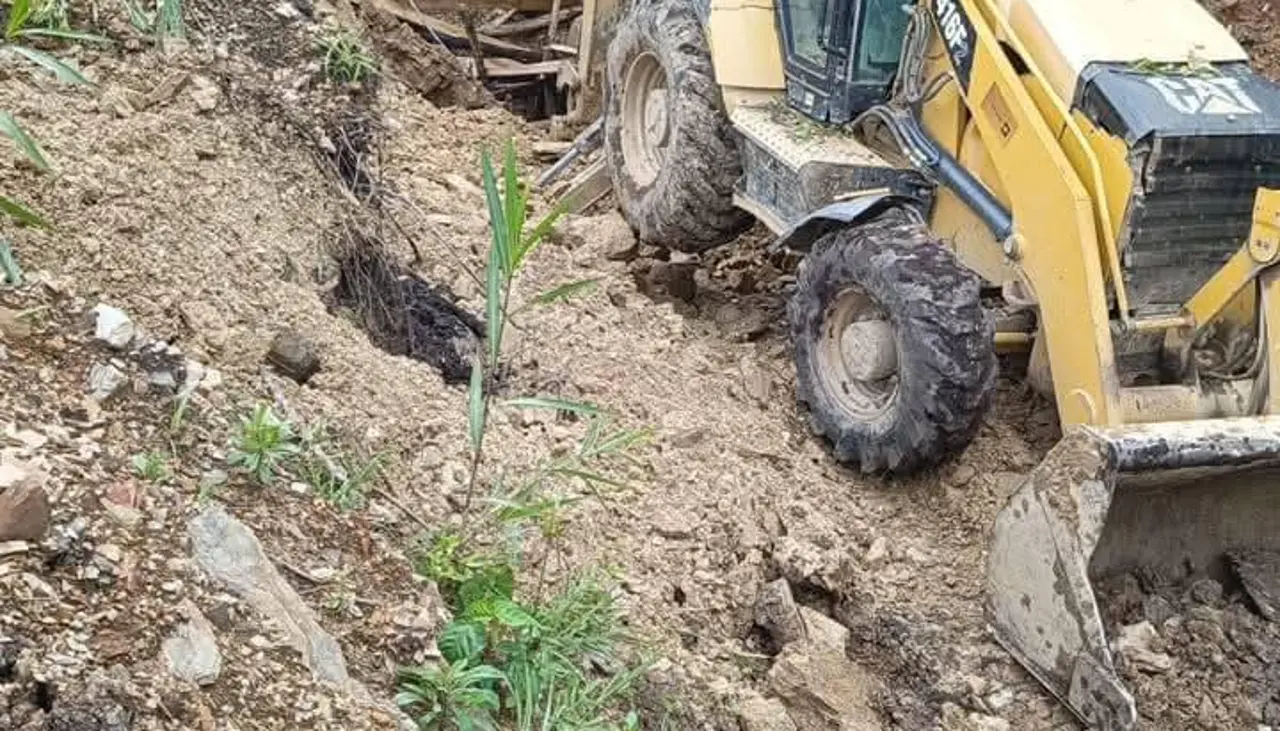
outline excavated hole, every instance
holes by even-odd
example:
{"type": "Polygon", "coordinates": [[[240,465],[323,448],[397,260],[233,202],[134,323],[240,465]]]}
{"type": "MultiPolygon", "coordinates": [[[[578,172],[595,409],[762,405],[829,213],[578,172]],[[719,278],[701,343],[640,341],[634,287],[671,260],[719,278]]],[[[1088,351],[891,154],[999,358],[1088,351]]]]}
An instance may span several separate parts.
{"type": "Polygon", "coordinates": [[[327,304],[332,312],[345,311],[364,329],[375,346],[393,355],[409,357],[430,364],[440,372],[447,384],[463,383],[469,379],[473,357],[480,349],[485,326],[478,318],[453,303],[452,298],[393,260],[380,240],[349,222],[338,236],[330,252],[338,265],[339,275],[336,285],[329,291],[327,304]]]}

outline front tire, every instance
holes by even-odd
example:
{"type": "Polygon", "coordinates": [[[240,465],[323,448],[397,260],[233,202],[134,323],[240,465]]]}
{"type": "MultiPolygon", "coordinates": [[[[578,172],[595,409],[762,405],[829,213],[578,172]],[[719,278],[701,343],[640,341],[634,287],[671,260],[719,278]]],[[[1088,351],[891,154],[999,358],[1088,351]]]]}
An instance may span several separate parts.
{"type": "Polygon", "coordinates": [[[724,110],[703,31],[692,4],[678,0],[637,0],[618,27],[607,53],[604,149],[613,184],[624,216],[644,243],[694,254],[728,242],[751,225],[752,218],[733,204],[733,188],[742,171],[731,123],[724,110]]]}
{"type": "Polygon", "coordinates": [[[922,225],[894,212],[858,226],[834,232],[820,239],[801,265],[797,288],[788,308],[797,374],[798,400],[807,408],[812,429],[830,440],[837,461],[859,464],[863,472],[911,473],[940,462],[969,444],[992,400],[996,368],[992,324],[985,318],[979,296],[980,282],[922,225]]]}

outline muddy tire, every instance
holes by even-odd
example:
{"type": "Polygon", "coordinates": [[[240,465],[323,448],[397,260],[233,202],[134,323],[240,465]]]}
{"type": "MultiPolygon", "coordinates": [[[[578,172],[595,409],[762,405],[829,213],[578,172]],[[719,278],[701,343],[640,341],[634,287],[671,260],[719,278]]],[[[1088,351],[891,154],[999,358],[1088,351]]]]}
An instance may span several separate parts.
{"type": "Polygon", "coordinates": [[[796,291],[788,306],[797,375],[797,397],[807,412],[812,430],[830,440],[837,460],[860,465],[863,472],[907,474],[940,462],[968,445],[992,399],[996,369],[992,325],[984,315],[979,296],[979,278],[960,265],[951,252],[921,225],[893,213],[865,224],[834,232],[820,239],[801,265],[796,291]],[[859,333],[879,333],[878,340],[859,333]]]}
{"type": "Polygon", "coordinates": [[[739,154],[714,76],[708,47],[692,3],[675,0],[636,0],[618,27],[607,53],[604,149],[613,184],[624,216],[644,243],[694,254],[728,242],[751,225],[752,218],[732,204],[733,187],[742,172],[739,154]]]}

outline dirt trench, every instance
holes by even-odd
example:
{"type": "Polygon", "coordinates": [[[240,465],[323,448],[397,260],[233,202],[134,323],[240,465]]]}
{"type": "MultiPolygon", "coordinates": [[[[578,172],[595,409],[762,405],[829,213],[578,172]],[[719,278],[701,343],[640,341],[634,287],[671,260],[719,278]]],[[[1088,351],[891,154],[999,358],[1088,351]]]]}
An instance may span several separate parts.
{"type": "MultiPolygon", "coordinates": [[[[313,680],[273,627],[193,569],[184,531],[207,481],[221,471],[233,422],[257,399],[275,396],[307,423],[333,424],[350,443],[391,455],[388,472],[366,511],[344,515],[289,489],[228,488],[218,499],[251,528],[345,654],[352,677],[389,698],[396,664],[421,660],[430,645],[435,598],[414,579],[403,550],[424,527],[448,523],[466,472],[465,394],[441,368],[369,336],[358,313],[334,304],[334,239],[351,219],[379,235],[387,255],[465,311],[483,310],[476,280],[489,241],[476,151],[514,136],[527,171],[536,163],[522,151],[547,132],[454,89],[433,101],[393,78],[368,88],[337,88],[321,80],[308,46],[311,17],[196,2],[191,46],[167,55],[138,40],[118,51],[77,50],[97,89],[72,89],[21,73],[0,80],[0,105],[28,124],[60,171],[53,184],[18,166],[0,169],[0,180],[59,223],[56,232],[14,234],[29,283],[0,293],[0,306],[49,309],[30,335],[5,335],[0,366],[5,459],[36,461],[48,472],[55,546],[0,557],[6,599],[0,601],[0,713],[60,709],[56,697],[106,698],[95,706],[100,728],[219,729],[223,715],[247,719],[236,728],[390,728],[394,725],[313,680]],[[199,381],[173,482],[157,489],[131,475],[130,458],[169,440],[170,392],[153,387],[154,364],[116,354],[95,341],[84,319],[98,301],[122,308],[143,329],[218,376],[199,381]],[[174,681],[160,659],[165,640],[183,620],[183,598],[211,617],[225,665],[220,680],[206,688],[174,681]],[[353,109],[377,124],[361,185],[344,187],[327,166],[342,143],[333,132],[353,109]],[[299,332],[316,347],[322,368],[301,386],[264,368],[262,355],[282,330],[299,332]],[[106,364],[128,375],[130,387],[100,404],[86,405],[85,377],[106,364]],[[383,216],[359,199],[369,186],[390,186],[383,216]],[[19,667],[37,684],[5,685],[9,668],[19,667]]],[[[788,345],[778,322],[790,272],[764,254],[762,231],[690,264],[637,249],[616,213],[572,219],[536,254],[515,296],[524,299],[571,279],[598,278],[599,287],[579,299],[529,312],[509,337],[512,390],[593,400],[616,410],[624,424],[656,428],[641,480],[609,503],[587,503],[570,525],[567,564],[613,564],[622,570],[628,618],[660,650],[649,706],[681,728],[737,729],[739,709],[774,693],[775,648],[757,627],[756,600],[767,583],[784,577],[800,605],[842,622],[874,726],[887,729],[1074,729],[1070,716],[996,646],[983,627],[981,574],[987,532],[997,508],[1057,436],[1054,411],[1013,378],[1002,381],[995,408],[965,455],[940,470],[896,482],[867,478],[836,465],[796,413],[788,345]]],[[[568,424],[520,413],[497,416],[496,460],[520,465],[577,436],[568,424]]],[[[1263,4],[1242,1],[1222,9],[1272,48],[1263,4]]]]}

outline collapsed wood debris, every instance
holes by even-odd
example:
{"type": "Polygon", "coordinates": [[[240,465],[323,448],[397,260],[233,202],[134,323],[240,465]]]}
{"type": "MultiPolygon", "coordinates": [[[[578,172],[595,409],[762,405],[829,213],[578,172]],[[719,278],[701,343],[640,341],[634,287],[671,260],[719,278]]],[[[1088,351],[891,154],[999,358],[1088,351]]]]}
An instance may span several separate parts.
{"type": "Polygon", "coordinates": [[[483,84],[498,102],[532,120],[566,115],[573,107],[573,94],[578,85],[577,44],[582,9],[580,0],[469,0],[465,4],[452,0],[352,0],[366,10],[389,15],[408,25],[425,39],[452,54],[460,71],[483,84]]]}

